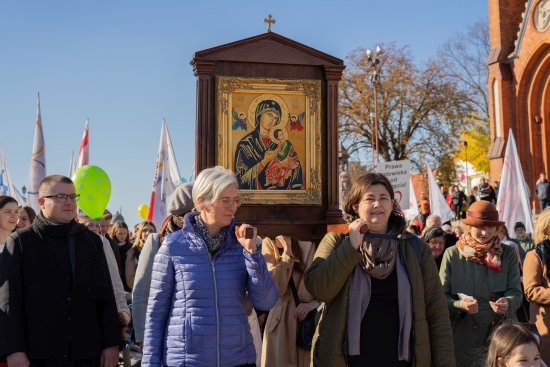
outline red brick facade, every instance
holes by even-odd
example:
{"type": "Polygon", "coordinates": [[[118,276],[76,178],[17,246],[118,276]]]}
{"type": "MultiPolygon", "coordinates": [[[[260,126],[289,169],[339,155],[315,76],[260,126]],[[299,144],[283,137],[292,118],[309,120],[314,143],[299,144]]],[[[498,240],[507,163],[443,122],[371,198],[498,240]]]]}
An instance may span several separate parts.
{"type": "MultiPolygon", "coordinates": [[[[533,187],[541,172],[549,173],[550,125],[550,26],[541,31],[541,24],[550,24],[550,0],[489,0],[489,31],[491,51],[488,60],[488,79],[492,146],[489,153],[491,161],[490,183],[501,178],[505,144],[501,143],[507,141],[510,127],[515,137],[527,185],[531,190],[531,198],[535,200],[533,187]],[[543,15],[548,8],[548,19],[543,15]]],[[[533,204],[539,204],[533,200],[533,204]]]]}

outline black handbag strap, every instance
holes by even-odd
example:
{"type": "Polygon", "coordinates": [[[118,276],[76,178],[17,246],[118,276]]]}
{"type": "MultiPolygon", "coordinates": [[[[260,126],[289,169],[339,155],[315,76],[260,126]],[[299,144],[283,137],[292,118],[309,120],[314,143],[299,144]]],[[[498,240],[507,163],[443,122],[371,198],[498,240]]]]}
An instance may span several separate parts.
{"type": "Polygon", "coordinates": [[[300,303],[300,301],[298,297],[297,290],[295,284],[293,280],[292,274],[291,274],[289,282],[289,285],[293,294],[293,296],[294,300],[297,308],[300,303]]]}

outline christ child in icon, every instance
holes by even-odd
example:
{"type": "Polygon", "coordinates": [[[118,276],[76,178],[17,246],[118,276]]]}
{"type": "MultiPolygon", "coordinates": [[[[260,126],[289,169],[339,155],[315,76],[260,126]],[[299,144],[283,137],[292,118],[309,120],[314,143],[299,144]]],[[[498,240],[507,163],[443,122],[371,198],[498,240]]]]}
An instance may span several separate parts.
{"type": "Polygon", "coordinates": [[[278,127],[276,127],[270,135],[272,135],[272,141],[277,145],[275,158],[271,161],[266,169],[266,180],[268,184],[279,186],[279,187],[284,185],[286,179],[292,175],[294,169],[300,165],[298,155],[294,149],[291,142],[288,139],[286,129],[278,127]]]}

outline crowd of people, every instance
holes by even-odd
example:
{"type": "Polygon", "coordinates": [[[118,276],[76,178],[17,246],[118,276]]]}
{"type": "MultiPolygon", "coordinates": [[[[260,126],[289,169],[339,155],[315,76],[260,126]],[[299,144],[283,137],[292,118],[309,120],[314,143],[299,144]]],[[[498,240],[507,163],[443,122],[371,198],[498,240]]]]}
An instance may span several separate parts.
{"type": "Polygon", "coordinates": [[[454,228],[429,212],[427,198],[420,199],[420,217],[408,223],[395,200],[393,188],[386,176],[372,172],[359,177],[352,185],[342,205],[348,233],[327,233],[318,245],[284,233],[274,238],[260,238],[254,226],[235,223],[235,215],[241,203],[236,175],[220,166],[203,170],[193,183],[180,185],[169,202],[169,215],[159,228],[145,220],[131,229],[125,221],[114,221],[109,211],[100,219],[77,214],[78,195],[70,178],[59,175],[47,176],[39,186],[39,214],[8,196],[0,196],[0,357],[11,367],[113,367],[119,363],[119,349],[124,342],[126,331],[132,330],[132,339],[143,353],[141,364],[147,367],[174,366],[281,367],[323,366],[332,367],[379,366],[544,366],[550,356],[550,208],[541,212],[533,234],[526,233],[524,223],[517,223],[510,235],[494,204],[494,188],[478,187],[487,197],[473,201],[456,187],[442,191],[449,203],[462,209],[455,213],[462,223],[454,228]]]}

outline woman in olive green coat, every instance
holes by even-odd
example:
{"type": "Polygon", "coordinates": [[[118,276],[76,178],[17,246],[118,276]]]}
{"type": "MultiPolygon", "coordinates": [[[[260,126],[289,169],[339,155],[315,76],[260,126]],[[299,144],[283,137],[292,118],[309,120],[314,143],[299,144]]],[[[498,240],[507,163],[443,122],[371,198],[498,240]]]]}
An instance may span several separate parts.
{"type": "Polygon", "coordinates": [[[317,299],[326,303],[313,340],[312,353],[312,367],[396,366],[429,367],[455,366],[449,315],[434,259],[429,248],[422,240],[408,236],[405,231],[405,220],[395,199],[393,189],[387,178],[381,174],[369,173],[358,178],[352,187],[343,207],[349,223],[349,236],[329,232],[320,243],[313,262],[304,277],[307,290],[317,299]]]}
{"type": "Polygon", "coordinates": [[[515,312],[521,306],[522,296],[517,256],[513,248],[501,244],[497,233],[504,222],[500,221],[496,207],[488,201],[478,201],[471,205],[462,223],[471,226],[470,230],[462,235],[455,246],[448,248],[444,254],[440,270],[440,276],[451,317],[454,341],[455,358],[458,367],[468,367],[475,366],[483,362],[484,345],[493,322],[499,322],[505,319],[516,320],[515,312]]]}

